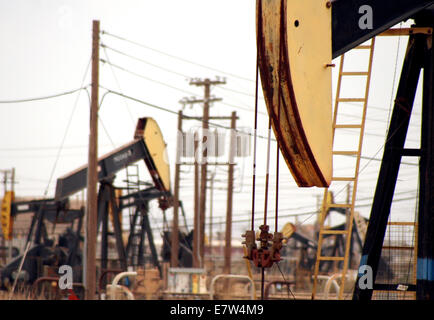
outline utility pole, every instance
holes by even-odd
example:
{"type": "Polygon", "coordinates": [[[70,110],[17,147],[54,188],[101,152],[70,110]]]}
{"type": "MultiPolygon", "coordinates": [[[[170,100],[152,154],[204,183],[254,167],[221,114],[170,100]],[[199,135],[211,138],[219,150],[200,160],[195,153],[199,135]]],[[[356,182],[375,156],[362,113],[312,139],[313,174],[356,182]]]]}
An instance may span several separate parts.
{"type": "Polygon", "coordinates": [[[236,112],[232,112],[231,126],[230,137],[230,143],[228,169],[228,177],[227,200],[226,225],[225,243],[224,262],[224,273],[229,274],[231,273],[231,253],[232,249],[231,245],[232,239],[232,215],[233,193],[233,179],[234,175],[235,155],[236,137],[235,133],[236,125],[236,112]]]}
{"type": "Polygon", "coordinates": [[[210,201],[209,220],[209,253],[212,258],[213,250],[213,246],[212,242],[213,238],[213,205],[214,187],[214,183],[215,173],[214,171],[211,175],[210,180],[210,201]]]}
{"type": "Polygon", "coordinates": [[[174,191],[174,198],[173,217],[173,221],[171,243],[171,267],[178,267],[179,242],[179,181],[180,175],[181,157],[181,153],[183,141],[182,128],[182,119],[183,115],[182,111],[178,111],[178,127],[177,138],[176,159],[175,168],[174,191]]]}
{"type": "MultiPolygon", "coordinates": [[[[7,189],[8,171],[9,170],[5,170],[3,171],[4,177],[3,181],[4,185],[4,190],[3,194],[6,195],[7,189]]],[[[4,234],[5,234],[4,230],[1,231],[3,231],[1,240],[1,244],[4,249],[5,247],[5,238],[4,234]]],[[[6,251],[5,254],[3,256],[3,262],[4,266],[7,262],[11,260],[9,258],[10,254],[8,251],[8,261],[6,258],[6,251]]],[[[10,240],[9,242],[11,242],[10,240]]],[[[10,248],[10,245],[9,246],[10,248]]],[[[9,250],[10,252],[10,249],[9,250]]]]}
{"type": "MultiPolygon", "coordinates": [[[[15,187],[15,170],[14,166],[11,170],[11,189],[10,189],[14,195],[15,187]]],[[[12,261],[12,256],[13,238],[13,228],[12,231],[11,238],[9,241],[8,259],[8,261],[12,261]]]]}
{"type": "Polygon", "coordinates": [[[207,170],[207,148],[203,148],[207,140],[209,125],[209,106],[211,97],[210,96],[210,89],[211,85],[225,84],[227,82],[223,79],[212,80],[208,79],[192,79],[190,82],[191,85],[204,86],[203,112],[202,125],[202,154],[200,184],[199,209],[199,228],[200,232],[199,253],[201,261],[202,267],[204,262],[204,246],[205,224],[206,196],[207,170]]]}
{"type": "Polygon", "coordinates": [[[199,250],[200,246],[199,243],[200,239],[199,234],[200,236],[199,227],[199,168],[197,158],[198,142],[196,138],[197,136],[195,132],[194,137],[194,218],[193,241],[193,267],[197,268],[200,267],[199,258],[199,250]]]}
{"type": "Polygon", "coordinates": [[[96,245],[97,239],[96,235],[97,231],[97,192],[98,172],[97,168],[98,148],[98,105],[99,99],[98,95],[99,81],[99,41],[100,25],[98,20],[93,20],[92,48],[92,77],[91,92],[90,123],[89,146],[88,157],[87,190],[86,232],[86,243],[85,247],[86,253],[86,272],[85,276],[86,284],[86,300],[95,300],[96,284],[96,245]]]}
{"type": "MultiPolygon", "coordinates": [[[[4,188],[3,192],[5,197],[8,191],[12,193],[12,201],[14,201],[14,197],[15,177],[15,168],[10,168],[12,169],[0,170],[0,173],[3,173],[3,182],[4,188]],[[10,187],[8,187],[8,182],[10,183],[10,187]]],[[[6,254],[5,231],[6,230],[2,230],[3,232],[2,236],[1,237],[1,246],[5,249],[3,259],[4,265],[12,260],[13,234],[13,229],[11,234],[10,235],[10,239],[8,239],[8,249],[6,254]]],[[[12,221],[12,219],[10,223],[14,223],[12,221]]]]}

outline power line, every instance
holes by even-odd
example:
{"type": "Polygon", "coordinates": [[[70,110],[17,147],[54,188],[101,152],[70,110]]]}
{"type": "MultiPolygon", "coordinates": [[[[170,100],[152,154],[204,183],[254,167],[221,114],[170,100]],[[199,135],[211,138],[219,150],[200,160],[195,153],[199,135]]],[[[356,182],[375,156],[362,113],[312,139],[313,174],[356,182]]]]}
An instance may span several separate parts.
{"type": "Polygon", "coordinates": [[[34,101],[45,100],[58,97],[67,95],[72,94],[81,90],[86,90],[89,85],[82,87],[76,89],[63,92],[44,96],[29,98],[20,99],[12,100],[0,100],[0,104],[20,103],[30,102],[34,101]]]}
{"type": "MultiPolygon", "coordinates": [[[[227,103],[223,101],[219,103],[221,103],[221,104],[231,107],[236,108],[242,110],[243,110],[254,113],[254,110],[244,107],[237,106],[233,104],[231,104],[227,103]]],[[[268,114],[266,112],[258,111],[258,114],[265,115],[263,116],[268,116],[268,114]]]]}
{"type": "Polygon", "coordinates": [[[135,45],[155,52],[169,57],[175,59],[191,64],[207,69],[214,71],[233,77],[243,80],[251,82],[254,82],[254,80],[244,77],[231,73],[211,67],[189,60],[170,54],[157,49],[152,48],[143,44],[127,39],[123,37],[112,34],[104,30],[102,32],[103,35],[107,35],[109,36],[135,45]]]}
{"type": "MultiPolygon", "coordinates": [[[[38,147],[26,147],[4,148],[0,148],[0,151],[30,151],[35,150],[33,151],[46,150],[56,150],[60,147],[56,146],[42,146],[38,147]]],[[[72,145],[70,146],[63,146],[63,149],[81,149],[89,147],[86,145],[72,145]]],[[[103,147],[107,147],[109,145],[100,145],[103,147]]]]}
{"type": "Polygon", "coordinates": [[[98,119],[100,122],[106,135],[110,142],[113,148],[117,147],[116,146],[109,133],[108,132],[108,131],[100,115],[98,115],[98,119]]]}
{"type": "Polygon", "coordinates": [[[181,92],[186,93],[190,95],[196,95],[196,93],[182,89],[179,88],[157,80],[144,76],[133,71],[129,70],[110,62],[103,59],[99,60],[103,63],[107,63],[107,64],[120,70],[145,80],[153,82],[181,92]]]}
{"type": "MultiPolygon", "coordinates": [[[[72,122],[73,116],[78,105],[79,97],[80,97],[81,89],[80,90],[76,90],[74,91],[79,93],[78,94],[75,101],[67,124],[65,130],[55,161],[51,172],[49,178],[44,194],[45,198],[47,194],[50,186],[50,184],[53,178],[55,170],[57,166],[63,146],[66,140],[67,135],[71,124],[72,122]]],[[[83,88],[83,85],[90,66],[91,62],[92,59],[89,59],[89,61],[85,70],[82,81],[81,87],[83,88]]]]}
{"type": "MultiPolygon", "coordinates": [[[[383,108],[377,106],[369,105],[368,104],[368,109],[372,109],[385,112],[387,112],[390,110],[383,108]]],[[[347,104],[359,107],[363,107],[363,106],[356,102],[342,102],[343,104],[347,104]]],[[[412,111],[412,114],[415,115],[420,115],[420,113],[412,111]]],[[[335,103],[334,99],[333,102],[334,103],[335,103]]]]}
{"type": "MultiPolygon", "coordinates": [[[[314,215],[318,214],[318,210],[314,210],[316,211],[309,211],[298,213],[286,214],[280,215],[279,213],[279,218],[286,218],[302,216],[308,216],[306,219],[296,225],[297,226],[303,225],[306,221],[310,220],[314,215]]],[[[402,198],[393,200],[394,203],[399,202],[411,200],[414,200],[414,197],[405,197],[407,198],[402,198]]],[[[244,223],[252,221],[249,219],[240,219],[238,220],[233,220],[232,223],[244,223]]],[[[356,205],[355,207],[357,208],[368,207],[372,206],[372,203],[368,203],[366,204],[356,205]]],[[[227,222],[223,221],[220,221],[214,222],[213,220],[213,225],[225,224],[227,222]]],[[[213,219],[220,219],[224,216],[214,216],[213,219]]],[[[262,217],[258,217],[254,219],[257,220],[261,220],[264,218],[262,217]]],[[[274,216],[270,216],[270,219],[274,218],[274,216]]],[[[283,209],[281,210],[279,208],[279,211],[284,211],[283,209]]],[[[208,225],[208,222],[205,223],[208,225]]],[[[190,216],[189,221],[191,218],[190,216]]],[[[287,211],[289,210],[284,210],[287,211]]]]}
{"type": "MultiPolygon", "coordinates": [[[[115,72],[114,73],[114,68],[111,66],[110,66],[112,73],[117,85],[119,91],[122,93],[122,91],[119,80],[118,79],[115,72]]],[[[135,121],[132,114],[130,109],[125,99],[124,98],[124,103],[126,107],[132,123],[134,126],[135,121]]],[[[104,46],[103,49],[103,50],[108,62],[110,62],[110,59],[104,46]]],[[[100,103],[101,105],[102,103],[102,99],[100,103]]]]}
{"type": "MultiPolygon", "coordinates": [[[[130,74],[148,81],[156,83],[180,92],[188,94],[196,97],[196,93],[183,89],[173,86],[164,82],[159,81],[142,75],[110,62],[110,61],[102,59],[100,59],[101,62],[110,65],[113,69],[113,67],[130,74]]],[[[221,104],[238,109],[250,112],[254,112],[255,111],[248,108],[239,106],[225,102],[220,102],[221,104]]],[[[259,112],[260,114],[268,116],[268,114],[264,112],[259,112]]]]}
{"type": "MultiPolygon", "coordinates": [[[[171,113],[172,114],[177,115],[179,114],[175,111],[141,100],[109,89],[101,86],[100,87],[104,89],[108,92],[106,93],[111,93],[136,102],[147,105],[160,110],[171,113]]],[[[365,167],[361,169],[361,173],[364,170],[371,161],[380,161],[382,160],[374,157],[383,149],[384,145],[383,143],[383,146],[373,155],[375,156],[369,157],[361,156],[361,158],[369,160],[365,167]]],[[[221,128],[229,130],[231,129],[230,127],[222,125],[215,123],[208,122],[209,125],[212,126],[221,128]]],[[[254,134],[237,130],[235,131],[237,132],[251,136],[254,134]]],[[[256,136],[263,139],[268,139],[268,137],[260,135],[256,136]]],[[[404,164],[413,166],[418,164],[416,164],[407,162],[406,163],[402,163],[404,164]]],[[[272,138],[271,140],[276,143],[276,140],[272,138]]],[[[188,116],[184,117],[188,118],[188,116]]]]}
{"type": "MultiPolygon", "coordinates": [[[[108,32],[103,29],[102,34],[110,36],[119,40],[122,40],[143,48],[159,53],[184,62],[202,67],[211,70],[235,77],[244,80],[251,82],[254,82],[254,80],[230,73],[217,69],[192,61],[176,56],[167,53],[160,50],[155,49],[145,45],[125,38],[108,32]]],[[[141,59],[112,48],[105,45],[107,48],[129,57],[148,64],[166,71],[186,77],[186,75],[177,72],[172,70],[166,69],[160,66],[155,65],[141,59]]],[[[255,95],[244,92],[239,91],[232,89],[222,87],[221,89],[237,93],[254,97],[255,95]]],[[[375,106],[369,105],[368,106],[369,109],[374,109],[382,111],[388,111],[387,109],[375,106]]],[[[348,104],[359,106],[357,103],[348,102],[348,104]]],[[[415,113],[413,114],[417,115],[420,113],[415,113]]],[[[252,109],[247,111],[253,111],[252,109]]]]}
{"type": "MultiPolygon", "coordinates": [[[[391,135],[386,140],[383,144],[377,151],[368,161],[359,171],[359,174],[361,174],[373,160],[374,160],[378,153],[385,148],[385,146],[390,139],[397,133],[399,128],[404,124],[402,122],[391,135]]],[[[339,195],[342,191],[344,191],[350,183],[347,183],[344,187],[335,194],[335,196],[339,195]]]]}
{"type": "MultiPolygon", "coordinates": [[[[159,69],[164,71],[170,73],[186,78],[190,78],[190,76],[161,66],[157,65],[145,60],[132,55],[126,53],[111,47],[104,44],[100,44],[104,49],[108,49],[121,55],[125,56],[129,58],[143,63],[159,69]]],[[[220,87],[216,88],[219,89],[251,97],[255,97],[255,95],[253,94],[237,90],[225,87],[220,87]]],[[[372,106],[367,106],[371,109],[375,109],[383,111],[387,111],[388,110],[383,108],[372,106]]],[[[380,122],[386,123],[388,122],[383,120],[377,119],[367,118],[367,120],[380,122]]],[[[346,116],[356,118],[360,118],[354,115],[346,114],[341,114],[342,116],[346,116]]],[[[250,112],[254,112],[254,110],[245,108],[241,108],[237,106],[236,107],[250,112]]],[[[268,116],[268,114],[264,112],[259,112],[260,114],[268,116]]],[[[233,107],[235,105],[226,104],[233,107]]],[[[260,97],[262,99],[264,98],[260,97]]],[[[354,104],[350,103],[348,104],[354,104]]]]}
{"type": "MultiPolygon", "coordinates": [[[[384,124],[388,124],[388,121],[380,119],[370,118],[371,117],[366,117],[366,121],[367,120],[374,122],[379,122],[384,124]]],[[[340,111],[339,116],[343,116],[348,117],[359,119],[361,118],[361,116],[353,115],[354,114],[349,114],[341,112],[340,111]]],[[[418,127],[421,125],[417,125],[418,127]]]]}
{"type": "Polygon", "coordinates": [[[178,115],[178,112],[160,106],[144,101],[137,98],[132,97],[122,93],[117,92],[100,85],[100,89],[101,88],[107,91],[106,93],[109,93],[114,94],[119,96],[136,102],[142,104],[146,105],[159,110],[167,112],[173,114],[178,115]]]}
{"type": "MultiPolygon", "coordinates": [[[[365,132],[365,135],[368,136],[372,136],[381,138],[385,138],[386,136],[386,132],[384,135],[380,134],[365,132]]],[[[350,134],[360,134],[356,132],[351,130],[352,129],[341,129],[341,131],[344,131],[350,134]]],[[[413,142],[419,142],[419,140],[414,139],[406,138],[406,141],[413,142]]]]}
{"type": "Polygon", "coordinates": [[[180,73],[176,71],[166,68],[160,66],[149,62],[143,59],[123,52],[119,50],[113,48],[104,44],[100,44],[103,49],[108,49],[114,52],[140,62],[146,64],[164,71],[170,73],[186,78],[191,78],[191,77],[185,74],[180,73]]]}
{"type": "MultiPolygon", "coordinates": [[[[219,89],[220,89],[232,92],[238,94],[251,97],[254,98],[255,98],[255,95],[250,93],[245,92],[233,89],[224,87],[219,87],[219,89]]],[[[264,100],[264,98],[262,97],[258,97],[259,99],[264,100]]]]}
{"type": "MultiPolygon", "coordinates": [[[[27,155],[22,155],[14,156],[15,159],[29,159],[27,158],[37,159],[41,158],[42,159],[53,158],[57,157],[57,154],[54,154],[50,155],[46,154],[42,155],[29,154],[27,155]]],[[[63,154],[62,157],[79,157],[85,155],[84,153],[82,154],[63,154]]],[[[8,155],[0,155],[0,158],[10,158],[10,156],[8,155]]]]}
{"type": "MultiPolygon", "coordinates": [[[[164,71],[187,79],[191,78],[191,76],[160,66],[150,62],[143,59],[126,53],[111,47],[104,44],[101,44],[101,46],[104,50],[107,49],[129,58],[140,62],[153,67],[164,71]]],[[[217,87],[220,89],[238,94],[251,97],[255,97],[254,94],[249,93],[229,88],[223,87],[217,87]]],[[[261,99],[263,99],[262,96],[261,99]]]]}
{"type": "MultiPolygon", "coordinates": [[[[101,88],[107,91],[106,94],[111,93],[136,102],[139,103],[155,108],[159,110],[167,112],[176,115],[179,113],[170,109],[166,108],[147,102],[140,99],[129,96],[124,94],[104,87],[100,85],[100,89],[101,88]]],[[[211,126],[215,127],[229,130],[233,130],[228,126],[226,126],[208,121],[207,123],[211,126]]],[[[240,131],[235,129],[234,131],[238,133],[250,136],[253,136],[253,134],[249,132],[240,131]]],[[[260,135],[256,136],[263,139],[268,139],[268,137],[260,135]]],[[[201,122],[202,122],[202,120],[194,118],[191,119],[201,122]]],[[[183,116],[184,118],[188,119],[191,117],[187,116],[183,116]]],[[[276,142],[276,140],[272,138],[271,137],[271,141],[276,142]]]]}
{"type": "MultiPolygon", "coordinates": [[[[107,58],[107,60],[110,64],[106,51],[106,49],[112,50],[112,51],[129,58],[151,66],[157,68],[166,72],[174,74],[182,77],[187,79],[191,78],[191,76],[160,66],[150,62],[143,59],[126,53],[101,43],[101,47],[103,48],[107,58]]],[[[236,90],[224,87],[217,87],[217,89],[221,89],[232,92],[240,94],[254,97],[254,95],[252,94],[236,90]]],[[[246,107],[245,108],[224,102],[221,104],[250,112],[254,112],[255,111],[246,107]]],[[[264,112],[258,112],[262,115],[268,116],[268,114],[264,112]]]]}

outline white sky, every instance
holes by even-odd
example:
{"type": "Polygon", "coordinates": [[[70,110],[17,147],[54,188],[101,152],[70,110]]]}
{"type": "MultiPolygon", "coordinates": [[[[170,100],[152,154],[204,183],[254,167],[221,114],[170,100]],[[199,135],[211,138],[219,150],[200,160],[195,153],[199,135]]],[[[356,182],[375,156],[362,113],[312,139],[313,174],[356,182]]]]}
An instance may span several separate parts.
{"type": "MultiPolygon", "coordinates": [[[[10,100],[48,95],[79,88],[90,58],[92,19],[101,20],[101,29],[163,52],[232,74],[227,74],[188,63],[106,35],[101,35],[101,41],[109,47],[141,59],[142,62],[121,55],[110,49],[100,51],[100,57],[116,65],[154,81],[147,80],[105,64],[100,64],[100,82],[103,86],[142,100],[176,111],[180,108],[179,100],[194,93],[199,97],[203,95],[201,89],[188,85],[187,77],[226,77],[228,84],[212,90],[213,95],[223,98],[223,103],[215,103],[211,110],[211,115],[229,115],[235,109],[240,117],[238,126],[253,127],[255,60],[255,0],[228,1],[192,0],[127,1],[18,0],[0,2],[0,100],[10,100]]],[[[83,90],[78,98],[78,93],[44,101],[15,104],[0,104],[0,169],[16,168],[17,181],[16,196],[43,196],[54,167],[53,177],[48,190],[48,196],[53,196],[56,178],[87,162],[88,124],[89,104],[87,94],[83,90]],[[71,118],[71,122],[58,163],[54,162],[71,118]]],[[[381,158],[390,106],[395,69],[398,80],[407,39],[396,38],[377,38],[363,156],[381,158]]],[[[107,133],[100,124],[100,155],[132,140],[137,118],[147,116],[155,118],[161,127],[168,148],[172,169],[172,179],[176,136],[176,116],[112,95],[106,95],[100,111],[100,117],[107,133]]],[[[281,216],[314,211],[323,189],[298,189],[281,157],[280,200],[281,216]]],[[[252,161],[252,157],[239,161],[235,187],[233,220],[248,220],[250,216],[252,161]]],[[[412,220],[416,204],[417,166],[402,166],[396,199],[412,197],[412,199],[395,203],[393,213],[396,219],[412,220]]],[[[360,213],[368,217],[377,177],[380,161],[362,160],[358,196],[360,213]]],[[[226,200],[224,168],[218,168],[214,208],[215,223],[224,221],[226,200]]],[[[263,211],[266,140],[258,139],[257,210],[263,211]]],[[[181,199],[184,203],[190,228],[193,214],[193,181],[191,168],[182,168],[190,172],[182,175],[181,199]]],[[[418,147],[420,119],[414,116],[407,146],[418,147]]],[[[274,209],[275,147],[273,142],[271,172],[269,210],[274,209]]],[[[359,107],[347,104],[342,122],[355,122],[359,107]]],[[[347,70],[361,71],[359,65],[367,58],[360,55],[352,60],[348,58],[347,70]]],[[[237,238],[249,226],[248,222],[234,223],[232,237],[237,238]]],[[[360,96],[363,90],[352,83],[343,88],[346,94],[360,96]]],[[[154,203],[152,213],[153,226],[161,226],[162,218],[154,203]]],[[[259,115],[259,130],[264,134],[268,122],[265,116],[259,115]]],[[[342,140],[345,146],[356,140],[356,135],[348,133],[342,140]]],[[[202,108],[198,105],[184,112],[191,115],[200,115],[202,108]]],[[[349,164],[344,161],[336,161],[334,167],[342,172],[349,164]]],[[[415,106],[416,115],[420,115],[420,93],[415,106]]],[[[295,219],[281,217],[280,226],[295,219]]],[[[264,103],[260,98],[260,112],[266,112],[264,103]]],[[[83,85],[91,83],[89,71],[83,85]]],[[[344,190],[338,195],[343,199],[347,196],[344,190]]],[[[145,168],[141,165],[143,178],[147,175],[145,168]]],[[[184,122],[185,127],[199,124],[184,122]]],[[[337,192],[343,188],[339,186],[333,188],[337,192]]],[[[220,224],[215,230],[224,230],[220,224]]],[[[409,158],[405,162],[416,161],[409,158]]]]}

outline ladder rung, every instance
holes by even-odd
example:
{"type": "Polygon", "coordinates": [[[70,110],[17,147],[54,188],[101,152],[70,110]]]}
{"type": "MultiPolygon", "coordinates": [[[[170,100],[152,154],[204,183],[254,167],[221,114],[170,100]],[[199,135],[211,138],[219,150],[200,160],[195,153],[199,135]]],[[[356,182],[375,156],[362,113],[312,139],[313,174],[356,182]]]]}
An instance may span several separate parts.
{"type": "Polygon", "coordinates": [[[357,46],[353,49],[370,49],[373,47],[370,45],[360,45],[358,46],[357,46]]]}
{"type": "Polygon", "coordinates": [[[334,125],[334,128],[340,129],[343,128],[349,128],[358,129],[362,128],[362,125],[358,124],[337,124],[339,125],[334,125]]]}
{"type": "Polygon", "coordinates": [[[351,208],[352,206],[352,204],[330,204],[326,207],[331,208],[351,208]]]}
{"type": "Polygon", "coordinates": [[[357,179],[354,177],[332,177],[332,181],[354,181],[357,179]]]}
{"type": "Polygon", "coordinates": [[[342,72],[341,75],[346,76],[365,76],[369,75],[369,72],[355,72],[351,71],[353,72],[342,72]]]}
{"type": "Polygon", "coordinates": [[[335,230],[329,229],[325,229],[321,231],[323,232],[321,233],[326,234],[338,234],[336,235],[343,234],[348,234],[348,230],[335,230]]]}
{"type": "Polygon", "coordinates": [[[337,101],[340,102],[364,102],[366,101],[365,98],[338,98],[337,101]]]}
{"type": "Polygon", "coordinates": [[[358,151],[333,151],[333,155],[358,155],[358,151]]]}
{"type": "Polygon", "coordinates": [[[318,260],[323,261],[344,261],[344,257],[340,257],[324,256],[320,256],[318,259],[318,260]]]}

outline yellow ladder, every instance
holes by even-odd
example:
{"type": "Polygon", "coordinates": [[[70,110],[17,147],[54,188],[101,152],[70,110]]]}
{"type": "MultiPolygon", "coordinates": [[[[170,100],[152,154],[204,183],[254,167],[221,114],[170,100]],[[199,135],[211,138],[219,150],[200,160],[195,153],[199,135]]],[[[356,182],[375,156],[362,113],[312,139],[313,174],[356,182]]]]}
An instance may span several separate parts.
{"type": "Polygon", "coordinates": [[[339,73],[333,117],[333,142],[335,142],[336,129],[359,129],[358,148],[357,150],[336,151],[333,146],[333,155],[348,156],[356,157],[354,176],[347,177],[343,176],[334,176],[330,187],[325,189],[319,221],[319,234],[317,254],[314,271],[314,279],[312,291],[312,300],[315,299],[316,292],[318,285],[318,276],[320,263],[323,261],[335,261],[336,263],[343,262],[343,268],[341,276],[341,283],[338,295],[339,300],[343,299],[346,275],[348,268],[353,222],[355,214],[354,212],[361,155],[363,138],[364,134],[367,106],[371,76],[375,39],[373,37],[369,45],[360,45],[352,50],[370,50],[369,55],[368,71],[357,72],[351,71],[345,72],[343,71],[345,55],[341,55],[339,73]],[[366,84],[363,98],[341,98],[341,88],[343,77],[352,77],[358,76],[366,77],[366,84]],[[361,122],[356,124],[337,124],[339,105],[341,103],[354,103],[356,102],[363,103],[363,108],[361,118],[361,122]],[[322,248],[324,235],[341,235],[345,237],[345,245],[344,256],[322,256],[322,248]],[[326,200],[330,189],[335,181],[352,183],[353,185],[348,203],[335,203],[326,200]],[[324,223],[328,213],[331,208],[345,208],[347,215],[347,222],[345,230],[333,230],[324,226],[324,223]]]}

